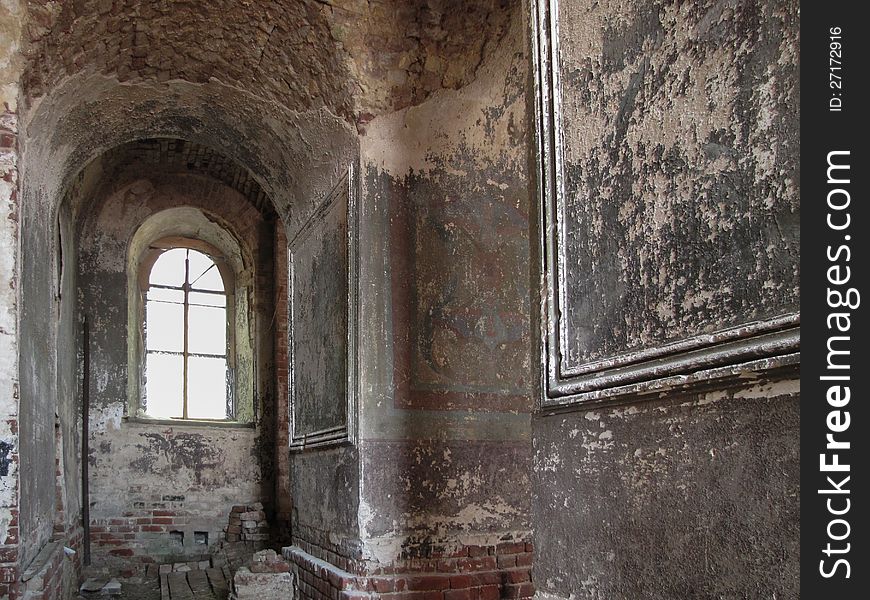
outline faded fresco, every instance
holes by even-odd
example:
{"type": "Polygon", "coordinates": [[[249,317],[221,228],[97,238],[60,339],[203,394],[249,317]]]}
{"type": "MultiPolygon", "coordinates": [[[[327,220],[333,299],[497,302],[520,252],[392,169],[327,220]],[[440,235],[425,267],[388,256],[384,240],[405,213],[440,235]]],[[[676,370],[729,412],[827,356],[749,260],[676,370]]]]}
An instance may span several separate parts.
{"type": "MultiPolygon", "coordinates": [[[[528,244],[524,233],[529,227],[522,196],[520,175],[503,177],[499,187],[485,179],[493,174],[480,170],[471,184],[472,168],[462,180],[446,171],[435,177],[410,177],[408,201],[394,208],[393,229],[393,313],[397,344],[397,368],[407,374],[407,393],[398,395],[399,406],[444,410],[471,408],[479,410],[521,410],[528,403],[522,393],[530,386],[527,367],[528,300],[524,291],[528,284],[528,244]],[[475,356],[491,356],[492,368],[478,368],[475,356]]],[[[456,159],[458,165],[471,165],[470,157],[456,159]]]]}

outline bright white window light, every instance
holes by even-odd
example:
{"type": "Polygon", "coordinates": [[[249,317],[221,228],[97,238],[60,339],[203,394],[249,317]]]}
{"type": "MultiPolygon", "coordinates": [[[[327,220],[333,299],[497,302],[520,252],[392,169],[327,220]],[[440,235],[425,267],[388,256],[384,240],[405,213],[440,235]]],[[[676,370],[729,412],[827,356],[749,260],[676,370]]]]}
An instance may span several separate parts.
{"type": "Polygon", "coordinates": [[[155,418],[228,419],[227,311],[224,281],[216,264],[207,254],[188,248],[175,248],[162,252],[151,268],[146,298],[145,335],[146,360],[145,371],[146,414],[155,418]]]}

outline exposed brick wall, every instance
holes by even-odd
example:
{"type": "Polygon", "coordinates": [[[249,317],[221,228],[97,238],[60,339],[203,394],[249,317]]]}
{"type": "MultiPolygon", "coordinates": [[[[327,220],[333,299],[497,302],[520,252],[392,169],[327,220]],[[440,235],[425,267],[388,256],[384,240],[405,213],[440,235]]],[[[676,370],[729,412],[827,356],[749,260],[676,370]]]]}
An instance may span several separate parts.
{"type": "Polygon", "coordinates": [[[199,561],[209,554],[213,555],[217,552],[226,552],[249,559],[251,553],[268,546],[270,541],[269,528],[263,504],[259,502],[235,505],[224,516],[206,520],[196,514],[200,509],[186,510],[183,496],[166,496],[160,501],[151,502],[134,516],[91,521],[92,570],[127,577],[150,575],[155,567],[148,566],[167,563],[199,561]],[[198,531],[207,531],[208,546],[196,544],[194,534],[198,531]],[[172,532],[185,533],[183,545],[172,537],[172,532]],[[253,521],[253,527],[247,527],[253,521]]]}
{"type": "Polygon", "coordinates": [[[227,526],[225,530],[227,542],[250,542],[264,544],[270,540],[270,529],[262,503],[256,503],[251,505],[237,505],[232,508],[227,526]]]}
{"type": "Polygon", "coordinates": [[[131,576],[143,570],[145,565],[156,561],[153,557],[144,553],[148,537],[158,538],[152,534],[163,534],[163,539],[174,526],[181,526],[185,521],[183,517],[177,517],[177,511],[156,509],[144,509],[137,514],[131,511],[129,517],[110,519],[100,519],[92,520],[90,526],[91,550],[94,564],[106,566],[116,564],[121,568],[117,571],[123,576],[131,576]]]}
{"type": "MultiPolygon", "coordinates": [[[[65,600],[79,584],[82,571],[82,555],[83,529],[78,518],[67,521],[66,501],[67,497],[64,485],[64,476],[62,460],[59,452],[55,462],[56,490],[56,501],[54,515],[55,522],[53,530],[52,543],[47,547],[52,549],[50,555],[46,557],[37,556],[33,562],[40,561],[35,565],[20,565],[25,568],[16,572],[16,580],[26,577],[27,581],[17,581],[13,584],[0,584],[0,598],[5,598],[3,585],[9,586],[5,590],[11,599],[18,596],[31,600],[65,600]],[[67,557],[64,547],[69,548],[75,552],[67,557]],[[27,572],[33,568],[38,569],[34,572],[27,572]]],[[[61,437],[59,426],[56,430],[56,438],[60,449],[61,437]]]]}
{"type": "Polygon", "coordinates": [[[354,102],[367,114],[399,109],[420,102],[439,89],[457,89],[475,80],[481,61],[506,33],[508,10],[521,4],[507,0],[488,1],[451,0],[443,3],[397,1],[373,3],[325,2],[300,2],[296,0],[264,0],[246,5],[224,0],[202,3],[140,3],[129,0],[89,0],[61,3],[38,1],[28,2],[27,63],[23,79],[26,97],[40,96],[65,77],[87,69],[117,77],[119,81],[164,83],[179,79],[203,84],[213,77],[285,105],[308,107],[323,103],[338,114],[352,114],[354,102]],[[293,51],[306,46],[306,53],[293,51]]]}
{"type": "Polygon", "coordinates": [[[226,511],[205,506],[195,500],[189,503],[184,495],[168,494],[169,495],[143,497],[134,502],[134,510],[125,511],[123,517],[103,519],[92,519],[90,530],[92,564],[124,578],[144,574],[147,565],[203,555],[227,538],[225,533],[231,508],[227,507],[226,511]],[[195,532],[204,532],[208,534],[208,546],[196,544],[195,532]],[[183,542],[173,535],[173,531],[184,535],[183,542]]]}
{"type": "MultiPolygon", "coordinates": [[[[77,589],[82,574],[83,558],[84,529],[79,521],[74,525],[68,527],[64,534],[66,542],[63,545],[75,551],[74,555],[64,558],[66,566],[64,574],[66,578],[65,585],[70,585],[77,589]]],[[[70,591],[65,588],[65,592],[70,591]]]]}
{"type": "Polygon", "coordinates": [[[30,573],[27,581],[19,584],[18,589],[22,597],[28,600],[67,600],[78,586],[81,578],[81,549],[83,538],[83,529],[79,524],[64,530],[56,528],[54,539],[55,545],[52,553],[45,560],[36,573],[30,573]],[[65,546],[76,552],[68,557],[64,550],[65,546]]]}
{"type": "Polygon", "coordinates": [[[64,559],[63,545],[58,545],[41,569],[30,579],[23,583],[23,591],[22,596],[28,600],[59,600],[64,597],[63,583],[64,559]]]}
{"type": "MultiPolygon", "coordinates": [[[[212,182],[217,182],[239,193],[265,217],[274,216],[274,209],[268,196],[253,177],[250,172],[227,156],[210,147],[184,140],[160,138],[138,140],[114,148],[109,156],[99,158],[102,171],[101,184],[117,189],[143,175],[152,176],[157,173],[168,175],[184,174],[201,176],[212,182]]],[[[74,186],[80,186],[89,168],[80,173],[74,186]]],[[[92,201],[91,194],[86,190],[81,200],[92,201]]],[[[70,194],[76,194],[76,187],[70,187],[70,194]]],[[[244,207],[236,199],[235,203],[240,210],[244,207]]],[[[238,227],[243,224],[233,220],[233,224],[238,227]]]]}
{"type": "Polygon", "coordinates": [[[42,1],[29,3],[29,61],[23,78],[26,94],[35,96],[56,84],[59,79],[88,67],[116,76],[120,81],[165,81],[179,79],[205,84],[213,75],[238,87],[249,85],[264,97],[309,105],[319,98],[349,112],[349,91],[344,83],[347,76],[324,16],[309,3],[268,0],[245,5],[227,0],[203,3],[142,3],[129,0],[105,1],[88,0],[84,2],[54,4],[42,1]],[[295,52],[301,45],[310,49],[306,53],[295,52]],[[318,86],[309,92],[308,83],[318,86]]]}
{"type": "Polygon", "coordinates": [[[351,546],[347,544],[335,543],[329,531],[302,524],[296,523],[293,532],[293,544],[301,550],[314,558],[333,565],[340,570],[358,574],[364,574],[366,569],[358,546],[351,546]]]}
{"type": "MultiPolygon", "coordinates": [[[[18,514],[18,508],[14,506],[0,506],[1,514],[8,519],[8,523],[4,528],[0,537],[0,599],[14,600],[19,597],[19,585],[18,514]]],[[[18,461],[17,452],[8,457],[11,466],[15,467],[3,479],[14,479],[11,483],[8,493],[12,496],[13,500],[17,500],[17,465],[18,461]]],[[[9,424],[13,431],[17,431],[17,421],[10,419],[9,424]]],[[[8,481],[2,483],[9,485],[8,481]]]]}
{"type": "Polygon", "coordinates": [[[14,600],[19,597],[18,536],[18,508],[11,508],[9,512],[11,519],[6,529],[4,544],[0,545],[0,598],[14,600]]]}
{"type": "Polygon", "coordinates": [[[62,447],[63,441],[59,421],[55,430],[57,454],[55,462],[56,494],[53,535],[52,540],[55,544],[53,552],[36,575],[24,582],[24,597],[28,600],[60,600],[68,597],[73,589],[77,588],[81,576],[83,531],[78,515],[74,518],[68,519],[67,502],[62,447]],[[63,547],[69,547],[74,553],[67,557],[63,547]]]}
{"type": "Polygon", "coordinates": [[[448,552],[430,552],[426,558],[410,558],[390,567],[376,568],[367,573],[354,573],[312,555],[299,546],[284,548],[284,555],[291,563],[299,585],[300,598],[313,600],[360,599],[407,600],[497,600],[503,598],[528,598],[534,596],[534,587],[531,581],[533,549],[529,542],[517,541],[488,546],[467,545],[448,552]]]}

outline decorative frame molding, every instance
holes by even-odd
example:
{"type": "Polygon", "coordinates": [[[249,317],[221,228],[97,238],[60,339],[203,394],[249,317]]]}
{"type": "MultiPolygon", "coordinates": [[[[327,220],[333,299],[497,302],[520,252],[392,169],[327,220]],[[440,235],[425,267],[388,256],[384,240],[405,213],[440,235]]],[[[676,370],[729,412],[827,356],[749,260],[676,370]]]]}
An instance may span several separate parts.
{"type": "Polygon", "coordinates": [[[358,395],[358,330],[359,248],[358,183],[356,166],[351,164],[321,204],[288,244],[288,319],[289,445],[291,451],[301,451],[305,449],[356,443],[358,427],[357,411],[358,395]],[[295,267],[296,263],[295,253],[303,243],[325,223],[328,215],[337,209],[346,212],[347,230],[345,251],[347,258],[347,295],[345,299],[347,316],[346,342],[347,346],[345,399],[346,409],[344,424],[312,431],[301,431],[297,424],[296,411],[298,404],[295,376],[296,355],[294,346],[295,320],[294,293],[296,285],[295,267]]]}
{"type": "Polygon", "coordinates": [[[564,212],[565,183],[562,135],[561,84],[557,63],[559,55],[559,0],[531,0],[530,5],[530,31],[534,72],[536,154],[538,186],[540,262],[541,276],[540,350],[542,367],[541,388],[537,403],[539,411],[626,401],[626,397],[660,392],[664,389],[702,384],[713,380],[737,378],[751,372],[758,373],[800,363],[800,313],[792,312],[768,319],[743,323],[711,333],[687,338],[569,367],[563,365],[567,326],[561,318],[567,303],[562,276],[566,271],[564,212]]]}

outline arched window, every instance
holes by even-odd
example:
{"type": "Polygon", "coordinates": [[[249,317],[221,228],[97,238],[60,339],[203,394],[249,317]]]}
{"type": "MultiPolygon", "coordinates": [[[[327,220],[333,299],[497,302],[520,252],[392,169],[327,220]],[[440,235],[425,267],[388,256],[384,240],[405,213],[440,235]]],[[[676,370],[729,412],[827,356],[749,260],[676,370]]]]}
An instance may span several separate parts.
{"type": "Polygon", "coordinates": [[[127,253],[127,375],[127,417],[134,419],[222,420],[228,424],[251,425],[255,420],[254,401],[256,396],[257,332],[253,308],[256,260],[232,233],[196,207],[173,207],[153,214],[141,223],[129,242],[127,253]]]}
{"type": "Polygon", "coordinates": [[[148,275],[145,299],[144,345],[145,349],[145,411],[147,416],[158,418],[204,419],[228,419],[233,417],[230,380],[231,366],[228,359],[230,323],[227,298],[227,283],[218,265],[221,259],[192,247],[159,248],[152,248],[152,262],[148,275]]]}

